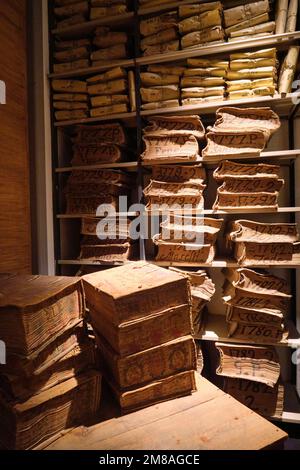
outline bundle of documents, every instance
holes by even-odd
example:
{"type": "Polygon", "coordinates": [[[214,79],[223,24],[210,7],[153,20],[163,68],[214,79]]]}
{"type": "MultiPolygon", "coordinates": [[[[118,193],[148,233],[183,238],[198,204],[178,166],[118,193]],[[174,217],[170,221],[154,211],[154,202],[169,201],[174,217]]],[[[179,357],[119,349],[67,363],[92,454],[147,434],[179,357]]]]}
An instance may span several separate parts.
{"type": "Polygon", "coordinates": [[[91,370],[95,367],[96,357],[94,343],[89,336],[84,323],[85,307],[82,285],[80,278],[37,276],[1,275],[0,280],[0,318],[1,338],[6,344],[6,364],[0,365],[0,406],[2,421],[0,436],[1,446],[10,449],[31,449],[56,434],[83,421],[97,412],[100,400],[101,375],[91,370]]]}
{"type": "Polygon", "coordinates": [[[209,43],[216,43],[224,41],[225,36],[222,24],[223,7],[221,2],[214,2],[197,4],[185,5],[179,7],[178,12],[179,19],[178,28],[181,35],[181,45],[182,49],[197,47],[209,43]]]}
{"type": "Polygon", "coordinates": [[[87,90],[91,103],[90,116],[95,117],[112,114],[126,113],[127,111],[136,111],[135,84],[134,73],[131,71],[128,72],[121,67],[116,67],[105,72],[87,79],[87,90]]]}
{"type": "Polygon", "coordinates": [[[90,63],[89,59],[91,42],[89,38],[76,39],[72,40],[60,40],[58,38],[55,43],[54,61],[53,70],[54,73],[63,73],[75,70],[89,67],[90,63]]]}
{"type": "Polygon", "coordinates": [[[227,84],[228,99],[237,99],[261,96],[273,96],[277,90],[278,86],[277,84],[278,68],[279,64],[276,57],[276,48],[272,48],[257,51],[237,53],[230,54],[230,58],[229,69],[227,75],[227,84]]]}
{"type": "Polygon", "coordinates": [[[187,68],[185,68],[181,82],[181,91],[182,105],[189,105],[198,104],[207,101],[219,101],[224,99],[225,95],[225,89],[226,77],[229,65],[229,61],[224,60],[200,58],[189,58],[187,61],[187,68]]]}
{"type": "Polygon", "coordinates": [[[56,21],[56,25],[57,29],[63,29],[70,26],[77,24],[86,22],[89,18],[90,6],[90,0],[86,0],[82,1],[78,0],[54,0],[55,7],[54,8],[54,14],[56,21]]]}
{"type": "Polygon", "coordinates": [[[92,323],[95,332],[103,366],[104,374],[120,404],[121,409],[126,412],[145,407],[161,401],[179,396],[190,394],[195,388],[194,372],[197,366],[196,349],[192,337],[191,304],[188,280],[185,276],[142,261],[117,268],[84,276],[83,280],[92,323]]]}
{"type": "Polygon", "coordinates": [[[53,106],[55,110],[55,119],[58,121],[83,119],[89,117],[89,102],[86,82],[80,80],[56,79],[52,80],[53,98],[53,106]]]}
{"type": "Polygon", "coordinates": [[[117,61],[123,59],[127,59],[128,55],[127,47],[128,43],[128,36],[126,32],[122,31],[111,31],[109,27],[105,26],[98,26],[95,31],[93,41],[93,46],[95,46],[95,50],[91,54],[91,61],[93,66],[109,65],[113,65],[114,61],[117,61]]]}
{"type": "Polygon", "coordinates": [[[148,66],[145,72],[141,72],[140,76],[141,80],[141,86],[140,91],[142,102],[142,110],[161,108],[164,107],[175,107],[179,106],[180,92],[179,86],[180,84],[180,79],[184,71],[184,66],[165,65],[155,64],[148,66]]]}
{"type": "Polygon", "coordinates": [[[286,341],[288,334],[286,328],[286,324],[291,296],[289,287],[287,281],[279,277],[264,272],[260,273],[247,268],[240,268],[236,270],[230,269],[224,270],[226,280],[223,287],[223,300],[226,306],[226,312],[229,329],[229,334],[233,339],[244,340],[260,343],[270,342],[274,343],[286,341]]]}
{"type": "MultiPolygon", "coordinates": [[[[270,4],[269,0],[261,0],[259,1],[251,2],[247,3],[243,2],[243,4],[232,8],[224,9],[224,16],[225,32],[230,41],[233,40],[239,40],[252,37],[258,37],[273,34],[275,31],[275,22],[271,21],[270,10],[270,4]]],[[[226,1],[225,3],[225,8],[226,8],[226,1]]]]}
{"type": "Polygon", "coordinates": [[[90,0],[91,7],[90,10],[90,20],[95,20],[124,14],[128,12],[127,4],[127,0],[90,0]]]}
{"type": "Polygon", "coordinates": [[[140,45],[141,46],[142,54],[145,56],[165,53],[167,52],[178,51],[180,48],[180,44],[178,30],[178,18],[177,11],[171,11],[149,18],[140,20],[140,32],[142,37],[140,45]]]}

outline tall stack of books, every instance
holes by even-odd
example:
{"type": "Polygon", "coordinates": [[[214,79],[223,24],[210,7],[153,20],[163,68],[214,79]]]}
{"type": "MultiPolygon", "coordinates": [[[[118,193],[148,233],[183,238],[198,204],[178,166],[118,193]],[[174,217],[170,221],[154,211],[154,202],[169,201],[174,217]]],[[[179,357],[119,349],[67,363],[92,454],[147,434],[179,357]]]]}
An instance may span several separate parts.
{"type": "MultiPolygon", "coordinates": [[[[224,9],[224,17],[225,31],[226,35],[230,41],[235,40],[239,40],[251,37],[259,37],[273,34],[275,31],[275,22],[271,21],[270,12],[271,9],[269,0],[259,0],[261,1],[251,2],[234,7],[233,8],[224,9]]],[[[225,8],[226,8],[226,1],[225,4],[225,8]]]]}
{"type": "Polygon", "coordinates": [[[228,343],[215,343],[220,355],[220,362],[216,374],[224,377],[224,390],[238,400],[255,411],[265,416],[272,417],[278,417],[282,416],[284,401],[284,388],[280,379],[280,363],[275,348],[268,346],[260,346],[240,345],[228,343]]]}
{"type": "Polygon", "coordinates": [[[195,105],[205,101],[210,101],[223,100],[225,96],[225,85],[229,62],[228,60],[222,60],[214,59],[214,60],[199,58],[191,58],[186,60],[188,67],[184,69],[183,76],[181,80],[181,91],[182,105],[195,105]]]}
{"type": "Polygon", "coordinates": [[[116,67],[105,72],[87,79],[87,91],[90,97],[91,103],[90,116],[95,117],[108,114],[125,113],[131,110],[135,110],[135,89],[134,72],[128,72],[121,67],[116,67]]]}
{"type": "MultiPolygon", "coordinates": [[[[132,180],[129,175],[118,171],[102,169],[96,170],[82,170],[79,168],[71,172],[65,189],[66,201],[66,212],[72,214],[96,214],[97,209],[100,204],[108,204],[117,209],[119,206],[119,196],[123,195],[127,197],[130,193],[132,180]]],[[[113,123],[94,126],[77,126],[73,140],[73,154],[72,165],[77,167],[93,165],[101,163],[118,162],[123,160],[127,141],[127,137],[123,127],[117,123],[113,123]]]]}
{"type": "Polygon", "coordinates": [[[182,49],[197,47],[209,43],[214,43],[223,42],[225,37],[224,30],[222,26],[222,19],[223,7],[221,2],[213,2],[198,4],[184,5],[179,7],[178,12],[180,19],[178,25],[179,31],[181,35],[181,45],[182,49]]]}
{"type": "Polygon", "coordinates": [[[55,118],[57,121],[72,120],[87,118],[89,115],[89,104],[86,81],[77,80],[65,80],[56,79],[52,80],[53,98],[53,106],[55,110],[55,118]]]}
{"type": "Polygon", "coordinates": [[[142,261],[106,271],[84,276],[83,281],[92,324],[96,335],[103,366],[103,372],[124,413],[165,400],[191,393],[195,389],[196,351],[194,342],[191,336],[192,329],[191,316],[191,303],[189,286],[187,277],[142,261]]]}
{"type": "Polygon", "coordinates": [[[92,66],[96,67],[109,64],[112,65],[114,60],[128,59],[127,50],[128,36],[126,32],[122,31],[111,31],[109,27],[105,26],[98,26],[95,30],[93,41],[93,45],[97,48],[91,55],[92,66]]]}
{"type": "Polygon", "coordinates": [[[63,73],[71,71],[78,69],[89,67],[90,63],[89,59],[91,42],[90,38],[81,38],[83,39],[65,40],[61,40],[57,39],[55,43],[54,61],[53,70],[54,73],[63,73]]]}
{"type": "Polygon", "coordinates": [[[142,37],[141,42],[141,49],[144,56],[166,53],[166,52],[177,51],[180,49],[180,44],[178,30],[178,18],[177,11],[170,11],[150,18],[144,19],[140,21],[140,32],[142,37]]]}
{"type": "Polygon", "coordinates": [[[241,52],[230,54],[229,70],[227,72],[227,80],[226,82],[228,95],[228,99],[237,99],[260,96],[273,96],[278,88],[277,80],[278,78],[278,69],[279,63],[277,60],[277,53],[276,48],[270,48],[256,51],[246,52],[241,52]]]}
{"type": "Polygon", "coordinates": [[[1,338],[6,346],[6,364],[0,366],[0,408],[1,418],[0,441],[2,446],[11,449],[31,449],[64,429],[80,424],[97,413],[101,394],[101,375],[95,371],[95,351],[94,342],[90,340],[83,322],[85,307],[81,280],[77,278],[34,276],[2,275],[0,279],[0,320],[1,338]]]}
{"type": "Polygon", "coordinates": [[[154,64],[148,66],[145,72],[141,72],[140,77],[142,86],[140,89],[143,110],[154,109],[165,107],[175,107],[179,106],[180,91],[179,88],[180,78],[184,71],[184,67],[180,66],[154,64]]]}
{"type": "Polygon", "coordinates": [[[90,9],[90,1],[88,0],[81,1],[71,0],[54,0],[55,6],[54,10],[54,14],[56,19],[56,28],[60,29],[77,24],[82,23],[88,20],[90,9]]]}
{"type": "Polygon", "coordinates": [[[229,328],[229,334],[233,339],[253,341],[260,343],[272,342],[273,343],[282,342],[287,338],[288,334],[286,328],[286,324],[291,296],[289,287],[287,281],[279,277],[264,272],[260,273],[250,269],[244,268],[240,268],[236,270],[230,269],[223,270],[226,278],[223,288],[223,300],[226,306],[226,317],[229,328]]]}

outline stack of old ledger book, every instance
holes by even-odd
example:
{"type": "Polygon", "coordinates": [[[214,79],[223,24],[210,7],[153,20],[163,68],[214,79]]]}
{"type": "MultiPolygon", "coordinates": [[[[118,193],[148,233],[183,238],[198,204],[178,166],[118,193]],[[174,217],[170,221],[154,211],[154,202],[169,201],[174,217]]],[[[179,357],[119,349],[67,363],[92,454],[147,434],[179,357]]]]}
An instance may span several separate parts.
{"type": "Polygon", "coordinates": [[[203,263],[208,264],[212,262],[216,253],[216,243],[218,234],[221,229],[223,221],[222,219],[204,218],[201,216],[183,216],[180,214],[171,214],[161,225],[161,233],[154,236],[153,239],[154,244],[159,248],[156,257],[156,261],[180,262],[203,263]]]}
{"type": "Polygon", "coordinates": [[[177,11],[170,11],[150,18],[144,19],[140,21],[140,31],[142,38],[140,44],[141,49],[144,56],[159,54],[174,51],[179,51],[180,45],[178,30],[178,18],[177,11]]]}
{"type": "Polygon", "coordinates": [[[122,263],[134,257],[135,247],[130,237],[130,221],[126,216],[110,223],[100,219],[90,218],[82,218],[81,229],[81,233],[82,237],[81,242],[81,250],[79,259],[99,261],[103,263],[108,262],[118,262],[122,263]]]}
{"type": "Polygon", "coordinates": [[[125,14],[128,11],[127,6],[127,0],[90,0],[91,7],[90,12],[90,20],[102,19],[103,18],[108,17],[125,14]]]}
{"type": "Polygon", "coordinates": [[[297,224],[291,223],[260,223],[255,221],[243,220],[237,220],[229,223],[226,235],[226,244],[229,251],[234,257],[239,264],[254,265],[258,263],[263,264],[279,264],[299,261],[300,241],[297,224]]]}
{"type": "Polygon", "coordinates": [[[258,157],[268,142],[272,134],[278,130],[280,126],[280,120],[277,114],[269,108],[244,108],[224,107],[218,109],[216,114],[217,120],[212,128],[208,128],[207,139],[207,147],[202,151],[203,161],[206,157],[215,158],[216,160],[228,158],[258,157]]]}
{"type": "Polygon", "coordinates": [[[225,85],[229,62],[225,60],[213,60],[198,58],[187,59],[187,68],[184,69],[183,76],[181,80],[181,99],[182,105],[195,105],[205,101],[210,101],[223,100],[225,95],[225,85]]]}
{"type": "Polygon", "coordinates": [[[267,417],[281,417],[283,412],[284,402],[284,387],[280,379],[280,363],[275,348],[268,346],[260,346],[240,345],[228,343],[215,343],[220,355],[220,364],[217,370],[217,374],[224,377],[224,390],[238,400],[255,411],[267,417]]]}
{"type": "Polygon", "coordinates": [[[57,121],[72,120],[87,118],[89,115],[89,106],[87,90],[87,85],[85,81],[77,80],[52,80],[53,98],[53,106],[55,110],[55,118],[57,121]]]}
{"type": "Polygon", "coordinates": [[[96,117],[110,114],[125,113],[130,110],[134,112],[136,108],[134,72],[130,71],[128,72],[121,67],[116,67],[105,72],[87,79],[87,91],[90,97],[91,102],[90,117],[96,117]]]}
{"type": "MultiPolygon", "coordinates": [[[[270,4],[269,0],[261,0],[259,1],[246,3],[235,7],[224,10],[224,17],[225,31],[228,41],[246,39],[252,37],[258,37],[273,34],[275,30],[275,22],[270,20],[270,4]]],[[[223,3],[226,9],[226,2],[223,3]]],[[[282,0],[278,0],[279,4],[282,0]]]]}
{"type": "Polygon", "coordinates": [[[203,140],[205,136],[205,130],[199,116],[171,116],[165,117],[155,116],[149,120],[150,125],[143,129],[143,138],[145,145],[145,150],[141,156],[144,163],[149,162],[152,166],[155,162],[164,163],[182,163],[200,160],[200,152],[199,141],[203,140]]]}
{"type": "Polygon", "coordinates": [[[279,192],[284,184],[284,180],[279,178],[280,166],[260,163],[258,164],[241,164],[225,159],[213,173],[214,179],[222,185],[217,188],[217,197],[213,207],[214,210],[225,210],[234,208],[238,209],[249,208],[278,209],[278,200],[279,192]]]}
{"type": "Polygon", "coordinates": [[[195,390],[196,350],[191,334],[192,330],[190,294],[188,279],[180,274],[141,261],[106,271],[84,276],[83,280],[92,324],[95,332],[103,366],[103,372],[113,391],[123,411],[127,412],[169,399],[188,394],[195,390]]]}
{"type": "Polygon", "coordinates": [[[222,26],[223,5],[219,1],[207,3],[186,5],[180,6],[178,10],[179,18],[178,28],[181,36],[181,45],[182,49],[197,47],[209,43],[216,43],[223,42],[225,37],[224,30],[222,26]]]}
{"type": "MultiPolygon", "coordinates": [[[[65,189],[67,213],[72,214],[91,214],[95,215],[97,209],[100,204],[110,204],[117,210],[119,203],[119,196],[129,194],[132,180],[129,175],[118,171],[102,169],[96,170],[80,170],[80,168],[71,172],[65,189]]],[[[72,162],[72,166],[78,166],[91,165],[99,163],[117,162],[122,160],[122,150],[126,143],[126,136],[124,130],[120,124],[116,123],[96,126],[78,126],[76,130],[76,135],[74,139],[74,154],[72,162]]]]}
{"type": "Polygon", "coordinates": [[[114,61],[117,61],[123,59],[127,59],[127,47],[128,37],[126,32],[120,31],[111,31],[109,27],[104,26],[100,26],[96,28],[94,35],[93,44],[97,49],[91,53],[91,60],[94,67],[105,65],[113,65],[114,61]]]}
{"type": "Polygon", "coordinates": [[[90,9],[89,0],[81,1],[77,0],[54,0],[55,6],[54,10],[54,14],[56,19],[56,25],[58,29],[63,29],[66,27],[81,23],[87,21],[89,17],[89,13],[90,9]]]}
{"type": "MultiPolygon", "coordinates": [[[[57,39],[55,43],[54,61],[53,70],[54,73],[63,73],[83,68],[89,67],[90,63],[89,59],[91,42],[89,38],[81,38],[83,39],[65,40],[61,40],[57,39]]],[[[56,103],[55,109],[60,109],[56,103]]]]}
{"type": "Polygon", "coordinates": [[[215,292],[215,285],[204,270],[193,271],[191,270],[183,270],[173,267],[169,267],[170,270],[181,273],[187,277],[190,283],[191,294],[192,302],[192,317],[194,334],[196,335],[200,334],[204,326],[203,322],[207,304],[209,303],[211,299],[215,292]]]}
{"type": "Polygon", "coordinates": [[[6,364],[0,366],[0,413],[1,417],[0,438],[0,446],[11,449],[31,449],[65,429],[81,424],[87,419],[94,416],[99,407],[101,392],[101,375],[93,369],[95,365],[95,353],[94,344],[87,334],[83,320],[85,308],[81,280],[77,278],[34,276],[0,275],[0,321],[1,339],[5,342],[7,355],[6,364]]]}
{"type": "Polygon", "coordinates": [[[141,73],[140,75],[142,87],[140,89],[143,110],[154,109],[165,107],[175,107],[179,106],[180,90],[179,88],[180,80],[185,68],[181,66],[153,64],[148,66],[146,71],[141,73]]]}
{"type": "Polygon", "coordinates": [[[227,80],[226,82],[228,95],[228,99],[238,99],[259,96],[273,96],[278,89],[277,78],[278,62],[276,56],[276,48],[272,48],[250,52],[233,53],[230,56],[229,70],[227,72],[227,80]]]}
{"type": "Polygon", "coordinates": [[[223,287],[223,300],[226,306],[226,317],[229,327],[229,335],[235,340],[254,341],[260,343],[270,342],[272,343],[283,342],[287,339],[288,335],[286,324],[291,296],[289,287],[287,281],[279,277],[265,273],[258,273],[250,269],[244,268],[240,268],[236,270],[230,269],[224,269],[226,280],[223,287]]]}

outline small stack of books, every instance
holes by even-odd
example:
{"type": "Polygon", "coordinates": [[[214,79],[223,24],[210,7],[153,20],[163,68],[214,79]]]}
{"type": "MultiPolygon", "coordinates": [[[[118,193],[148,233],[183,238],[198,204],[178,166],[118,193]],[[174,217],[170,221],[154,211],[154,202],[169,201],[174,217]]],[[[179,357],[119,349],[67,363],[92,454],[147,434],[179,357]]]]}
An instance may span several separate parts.
{"type": "Polygon", "coordinates": [[[53,106],[55,110],[55,118],[57,121],[72,120],[87,118],[89,115],[89,104],[86,81],[77,80],[53,79],[52,81],[53,97],[53,106]]]}
{"type": "Polygon", "coordinates": [[[175,107],[179,106],[180,91],[179,89],[180,79],[184,71],[184,66],[165,65],[156,64],[147,66],[146,71],[140,73],[142,87],[140,89],[143,110],[154,109],[166,107],[175,107]]]}
{"type": "Polygon", "coordinates": [[[238,400],[258,413],[268,417],[281,417],[283,412],[284,400],[284,387],[281,382],[280,377],[280,363],[275,348],[268,346],[260,346],[240,345],[228,343],[215,343],[220,355],[220,362],[216,374],[224,377],[224,390],[238,400]]]}
{"type": "Polygon", "coordinates": [[[192,331],[190,290],[187,277],[145,262],[140,261],[103,272],[94,273],[83,277],[84,286],[92,324],[96,335],[105,377],[109,383],[123,411],[127,412],[169,399],[188,394],[195,390],[195,379],[194,372],[197,366],[195,344],[191,336],[192,331]]]}
{"type": "Polygon", "coordinates": [[[195,105],[207,101],[223,100],[225,96],[225,87],[226,77],[230,61],[226,60],[195,58],[190,58],[186,60],[188,67],[184,69],[183,76],[181,80],[181,91],[182,105],[195,105]]]}
{"type": "Polygon", "coordinates": [[[56,19],[56,26],[59,30],[73,25],[82,23],[87,21],[89,17],[90,7],[90,0],[78,1],[80,0],[54,0],[55,6],[54,10],[54,14],[56,19]]]}
{"type": "Polygon", "coordinates": [[[105,65],[113,65],[113,61],[116,60],[127,59],[128,56],[127,51],[128,36],[126,32],[122,31],[111,31],[109,27],[105,26],[98,26],[95,30],[93,41],[93,45],[97,48],[91,55],[92,66],[95,67],[105,65]]]}
{"type": "MultiPolygon", "coordinates": [[[[54,60],[53,71],[55,73],[63,73],[83,68],[89,67],[90,63],[89,59],[91,42],[89,38],[81,38],[83,39],[66,40],[62,40],[56,39],[55,44],[54,60]]],[[[60,109],[57,104],[55,109],[60,109]]]]}
{"type": "Polygon", "coordinates": [[[271,343],[283,342],[288,337],[288,333],[286,329],[286,320],[288,315],[289,303],[291,298],[290,291],[287,281],[279,277],[266,273],[258,273],[250,269],[244,268],[240,268],[236,270],[230,269],[224,269],[226,280],[223,287],[223,300],[226,306],[226,317],[229,327],[229,335],[234,339],[241,340],[254,341],[260,343],[273,342],[271,343]]]}

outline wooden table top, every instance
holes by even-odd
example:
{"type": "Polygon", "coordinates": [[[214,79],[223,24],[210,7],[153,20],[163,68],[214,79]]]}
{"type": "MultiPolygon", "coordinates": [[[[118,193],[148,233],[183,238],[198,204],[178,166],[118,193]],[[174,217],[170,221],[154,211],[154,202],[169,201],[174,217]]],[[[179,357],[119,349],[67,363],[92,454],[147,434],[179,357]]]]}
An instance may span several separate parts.
{"type": "MultiPolygon", "coordinates": [[[[256,450],[268,448],[280,448],[287,437],[286,433],[268,421],[246,407],[202,377],[197,374],[197,385],[198,391],[191,395],[161,403],[124,416],[118,416],[117,407],[109,397],[102,400],[102,413],[98,423],[88,427],[82,426],[69,431],[53,442],[47,445],[46,450],[194,450],[256,450]]],[[[103,395],[107,395],[108,389],[103,395]]]]}

